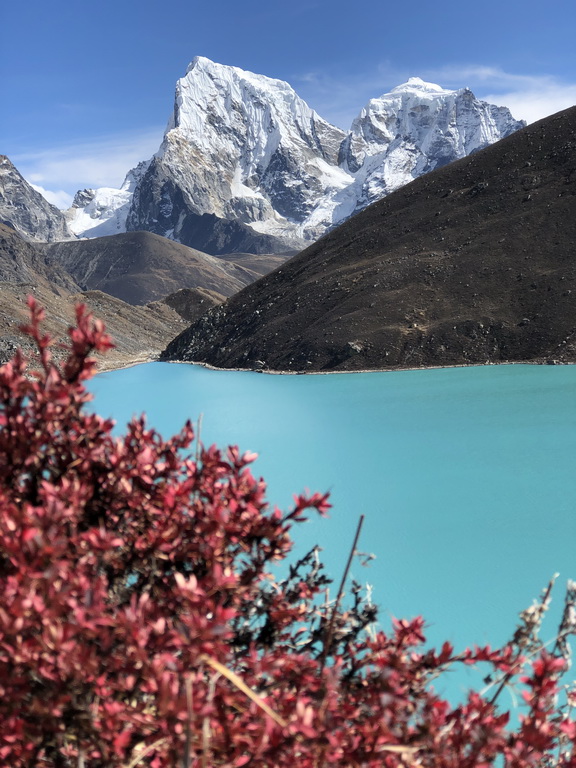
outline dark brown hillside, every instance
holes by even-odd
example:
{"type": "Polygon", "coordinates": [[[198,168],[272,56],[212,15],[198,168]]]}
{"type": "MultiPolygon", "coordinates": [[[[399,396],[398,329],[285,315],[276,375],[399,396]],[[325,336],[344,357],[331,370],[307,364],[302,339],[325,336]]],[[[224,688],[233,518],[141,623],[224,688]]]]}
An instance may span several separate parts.
{"type": "MultiPolygon", "coordinates": [[[[145,307],[131,305],[99,291],[80,292],[80,288],[62,267],[48,265],[39,244],[27,242],[12,228],[0,223],[0,365],[11,358],[17,347],[23,347],[26,354],[31,351],[30,340],[21,333],[19,326],[28,321],[27,296],[32,294],[46,309],[45,329],[58,341],[67,339],[67,329],[74,320],[74,304],[84,302],[93,313],[104,321],[117,346],[99,362],[102,367],[115,367],[156,357],[170,339],[186,325],[181,315],[170,306],[161,302],[145,307]]],[[[56,345],[54,352],[57,357],[61,352],[56,345]]]]}
{"type": "Polygon", "coordinates": [[[482,151],[421,178],[366,209],[276,270],[209,312],[171,343],[164,354],[167,359],[203,361],[219,366],[302,371],[352,370],[538,360],[576,361],[576,107],[532,125],[482,151]]]}
{"type": "Polygon", "coordinates": [[[40,252],[38,243],[27,242],[12,226],[0,222],[0,287],[4,284],[26,284],[35,285],[38,281],[43,279],[50,282],[54,291],[79,291],[79,286],[65,269],[58,265],[50,265],[44,255],[40,252]]]}
{"type": "Polygon", "coordinates": [[[202,288],[183,288],[169,295],[157,302],[152,302],[148,306],[153,308],[164,304],[176,311],[181,318],[189,324],[195,321],[210,308],[222,303],[226,298],[219,293],[202,288]]]}
{"type": "Polygon", "coordinates": [[[139,231],[92,239],[44,244],[43,249],[52,264],[58,264],[69,272],[80,285],[87,289],[94,289],[103,291],[132,304],[143,304],[160,299],[182,288],[201,288],[230,296],[283,262],[282,256],[251,256],[249,260],[242,253],[237,260],[228,260],[206,254],[150,232],[139,231]]]}

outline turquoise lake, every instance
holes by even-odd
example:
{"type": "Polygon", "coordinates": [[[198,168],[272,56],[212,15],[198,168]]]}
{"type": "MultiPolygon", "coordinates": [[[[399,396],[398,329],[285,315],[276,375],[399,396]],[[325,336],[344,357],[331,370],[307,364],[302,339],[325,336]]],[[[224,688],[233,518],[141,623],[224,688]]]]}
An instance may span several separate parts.
{"type": "Polygon", "coordinates": [[[146,411],[148,422],[168,437],[187,420],[203,415],[202,438],[205,443],[234,444],[260,454],[252,472],[267,479],[270,502],[287,509],[295,492],[330,490],[333,507],[328,520],[317,518],[295,529],[296,551],[301,554],[318,542],[323,549],[323,559],[336,583],[342,573],[360,514],[367,516],[358,549],[377,555],[368,568],[355,564],[351,573],[360,583],[370,583],[385,627],[389,616],[425,616],[430,642],[452,641],[458,649],[467,645],[504,642],[514,631],[518,612],[529,605],[556,571],[560,573],[553,606],[543,637],[553,637],[567,578],[576,578],[576,366],[496,366],[380,373],[285,376],[207,370],[198,366],[154,363],[100,375],[90,385],[98,412],[116,418],[120,432],[131,416],[146,411]]]}

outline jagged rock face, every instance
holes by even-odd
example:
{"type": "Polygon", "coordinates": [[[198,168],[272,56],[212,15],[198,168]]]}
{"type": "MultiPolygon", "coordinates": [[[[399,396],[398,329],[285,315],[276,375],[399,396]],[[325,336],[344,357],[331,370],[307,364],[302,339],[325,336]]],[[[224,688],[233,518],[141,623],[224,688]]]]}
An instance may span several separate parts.
{"type": "Polygon", "coordinates": [[[356,211],[363,208],[423,174],[466,156],[507,136],[525,125],[523,121],[515,121],[507,108],[495,106],[477,99],[468,88],[455,91],[446,90],[417,78],[410,78],[408,82],[394,89],[389,93],[370,101],[353,123],[351,130],[341,148],[340,159],[341,166],[355,176],[353,196],[356,200],[356,211]]]}
{"type": "Polygon", "coordinates": [[[198,56],[177,84],[174,110],[159,152],[136,176],[132,187],[121,190],[97,190],[95,198],[74,214],[74,232],[89,236],[144,229],[202,250],[218,253],[251,250],[256,253],[298,250],[317,239],[336,224],[418,176],[485,147],[525,125],[513,119],[508,110],[477,100],[468,89],[449,91],[415,78],[368,104],[347,133],[323,120],[284,82],[218,64],[198,56]],[[111,232],[86,224],[93,221],[115,227],[111,232]],[[212,238],[205,229],[210,220],[218,230],[212,238]]]}
{"type": "Polygon", "coordinates": [[[0,154],[0,222],[7,224],[28,240],[46,242],[73,239],[74,237],[68,228],[64,216],[59,209],[52,205],[26,181],[6,156],[0,154]]]}
{"type": "Polygon", "coordinates": [[[84,189],[82,190],[78,190],[75,195],[72,204],[71,208],[84,208],[90,204],[94,199],[96,194],[96,190],[92,189],[84,189]]]}
{"type": "Polygon", "coordinates": [[[131,210],[128,216],[127,227],[128,231],[144,230],[158,234],[207,253],[218,255],[234,252],[269,253],[293,251],[297,249],[293,240],[257,232],[249,226],[236,219],[226,219],[211,213],[198,213],[193,210],[183,189],[175,180],[172,172],[158,157],[153,159],[135,190],[131,210]]]}
{"type": "Polygon", "coordinates": [[[129,230],[155,227],[153,231],[179,239],[186,213],[206,214],[250,225],[255,232],[290,239],[280,245],[280,250],[304,244],[298,225],[304,222],[326,190],[344,186],[348,179],[337,166],[338,151],[345,133],[323,120],[301,100],[287,83],[215,64],[205,58],[197,58],[177,85],[174,111],[161,148],[142,183],[145,191],[136,192],[128,223],[129,230]]]}

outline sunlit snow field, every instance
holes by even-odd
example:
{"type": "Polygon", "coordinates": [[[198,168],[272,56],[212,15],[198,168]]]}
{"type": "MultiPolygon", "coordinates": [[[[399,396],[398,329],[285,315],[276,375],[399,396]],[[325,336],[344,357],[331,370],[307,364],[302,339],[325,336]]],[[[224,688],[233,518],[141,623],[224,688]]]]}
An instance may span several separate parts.
{"type": "Polygon", "coordinates": [[[528,606],[556,571],[560,573],[554,606],[543,637],[552,637],[566,579],[576,577],[576,366],[501,366],[321,376],[268,376],[263,374],[210,371],[198,366],[152,363],[98,376],[91,384],[98,412],[115,417],[120,431],[131,415],[146,411],[149,422],[166,436],[178,430],[185,420],[203,415],[202,436],[204,443],[233,444],[260,454],[252,470],[267,479],[270,502],[286,508],[294,493],[305,489],[331,491],[333,507],[329,520],[316,519],[295,530],[296,548],[300,554],[316,543],[322,545],[324,562],[337,582],[342,572],[360,514],[367,516],[359,549],[377,555],[370,567],[353,566],[353,577],[371,585],[385,625],[389,616],[424,615],[429,625],[428,636],[434,643],[449,639],[459,648],[470,644],[501,643],[511,636],[519,610],[528,606]]]}

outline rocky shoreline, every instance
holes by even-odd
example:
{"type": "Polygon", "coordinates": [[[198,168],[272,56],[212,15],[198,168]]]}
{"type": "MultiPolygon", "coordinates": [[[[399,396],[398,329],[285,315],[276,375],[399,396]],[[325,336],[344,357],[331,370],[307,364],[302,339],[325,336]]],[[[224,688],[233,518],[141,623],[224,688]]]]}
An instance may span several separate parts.
{"type": "MultiPolygon", "coordinates": [[[[144,362],[164,362],[176,365],[190,365],[199,366],[212,371],[247,373],[256,373],[277,376],[283,375],[298,376],[307,376],[351,374],[379,373],[453,369],[458,368],[475,368],[491,366],[514,366],[519,365],[550,366],[557,366],[574,365],[576,362],[551,359],[516,360],[479,363],[470,363],[409,367],[389,367],[373,369],[310,371],[279,370],[230,367],[220,367],[201,361],[189,361],[167,360],[156,358],[140,361],[144,362]]],[[[118,368],[129,367],[140,364],[137,360],[135,362],[123,365],[118,368]]]]}

